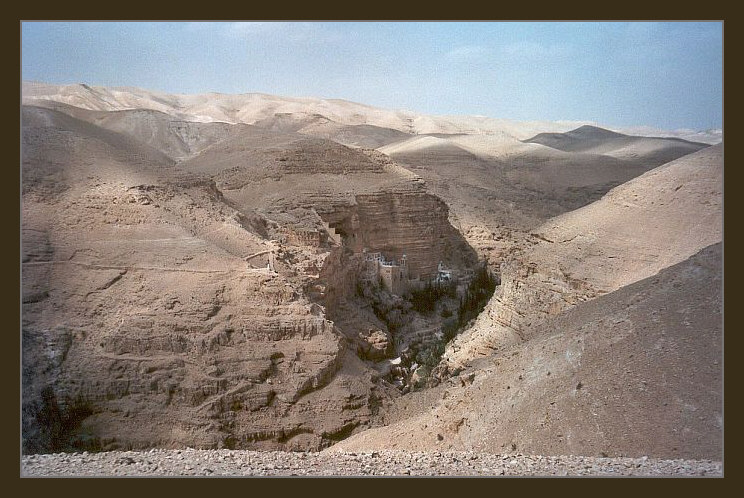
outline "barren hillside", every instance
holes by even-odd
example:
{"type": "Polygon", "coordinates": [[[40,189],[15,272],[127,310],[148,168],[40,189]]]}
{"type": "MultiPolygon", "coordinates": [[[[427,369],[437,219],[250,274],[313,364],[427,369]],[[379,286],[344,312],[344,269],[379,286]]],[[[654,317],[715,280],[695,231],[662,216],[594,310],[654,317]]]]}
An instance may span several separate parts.
{"type": "Polygon", "coordinates": [[[506,227],[512,230],[528,231],[550,218],[596,201],[610,189],[665,163],[701,149],[708,145],[671,138],[652,138],[628,136],[591,126],[584,126],[566,133],[543,133],[522,142],[507,135],[499,137],[466,134],[426,136],[418,136],[379,148],[393,159],[423,177],[437,194],[450,204],[454,215],[466,231],[472,226],[487,227],[498,234],[506,227]]]}
{"type": "Polygon", "coordinates": [[[533,454],[564,454],[720,458],[722,450],[722,214],[721,203],[723,146],[715,146],[662,166],[609,192],[602,200],[549,221],[533,233],[530,246],[512,256],[502,267],[502,286],[472,327],[449,343],[438,373],[443,382],[436,388],[398,401],[389,418],[393,425],[348,439],[333,450],[369,450],[387,448],[418,450],[445,449],[502,452],[511,449],[533,454]]]}
{"type": "MultiPolygon", "coordinates": [[[[83,84],[61,85],[24,81],[22,90],[23,104],[38,105],[48,101],[60,102],[84,109],[106,111],[145,109],[160,111],[180,119],[192,121],[254,124],[264,121],[271,124],[293,122],[306,123],[320,119],[347,126],[369,126],[411,134],[459,134],[507,137],[518,140],[525,140],[540,133],[564,133],[588,122],[556,122],[544,121],[522,122],[479,116],[433,116],[402,110],[389,110],[337,99],[324,99],[285,97],[255,93],[235,95],[214,93],[197,95],[175,95],[129,87],[115,88],[92,86],[83,84]]],[[[712,144],[720,142],[720,133],[689,133],[689,131],[674,132],[643,129],[645,135],[670,136],[712,144]]]]}
{"type": "Polygon", "coordinates": [[[599,201],[552,219],[532,232],[522,245],[501,266],[502,285],[474,327],[460,335],[445,356],[451,362],[457,363],[456,358],[472,358],[481,353],[522,341],[531,336],[530,325],[548,316],[556,315],[578,303],[621,288],[686,259],[703,248],[722,240],[723,145],[708,148],[661,166],[612,190],[599,201]]]}
{"type": "Polygon", "coordinates": [[[514,122],[481,117],[429,116],[336,100],[245,94],[170,95],[138,89],[24,83],[22,115],[22,370],[23,450],[26,454],[60,451],[190,447],[261,450],[449,450],[509,454],[722,459],[722,233],[723,147],[672,136],[636,136],[583,123],[514,122]]]}
{"type": "Polygon", "coordinates": [[[266,441],[275,445],[297,436],[310,446],[358,424],[354,412],[369,417],[368,403],[344,410],[350,399],[373,397],[374,386],[361,363],[322,312],[301,293],[304,278],[278,252],[274,271],[267,271],[260,259],[244,260],[252,254],[277,251],[267,237],[267,221],[253,212],[234,210],[209,178],[185,172],[154,152],[144,163],[131,162],[150,151],[135,147],[125,137],[51,111],[30,108],[24,120],[24,209],[23,225],[24,269],[24,434],[28,451],[72,447],[93,448],[186,445],[229,445],[266,441]],[[314,391],[327,386],[322,405],[313,401],[314,391]],[[311,418],[300,414],[309,409],[315,413],[311,418]]]}
{"type": "Polygon", "coordinates": [[[331,448],[327,451],[369,451],[385,449],[420,451],[463,451],[557,455],[609,456],[722,459],[723,414],[722,385],[721,244],[713,244],[687,260],[646,279],[577,306],[530,329],[530,339],[472,359],[458,374],[433,389],[401,398],[388,418],[392,425],[358,434],[331,448]]]}
{"type": "MultiPolygon", "coordinates": [[[[365,249],[383,252],[390,260],[406,254],[412,277],[427,278],[442,260],[452,267],[465,269],[475,261],[463,239],[447,222],[447,205],[427,192],[419,178],[378,154],[350,149],[334,142],[246,126],[229,133],[186,162],[178,163],[148,145],[172,142],[145,134],[136,126],[117,133],[48,108],[24,107],[23,259],[24,435],[26,451],[75,448],[100,449],[183,445],[297,449],[320,449],[371,423],[381,398],[400,395],[373,366],[410,342],[403,318],[419,316],[394,299],[390,310],[373,312],[356,293],[358,269],[365,249]],[[402,314],[395,332],[384,313],[402,314]],[[341,315],[342,306],[356,318],[341,315]],[[368,351],[385,344],[377,354],[368,351]]],[[[112,124],[111,116],[99,116],[97,120],[112,124]]],[[[162,119],[149,111],[139,117],[162,119]]],[[[394,298],[380,290],[380,300],[394,298]]]]}

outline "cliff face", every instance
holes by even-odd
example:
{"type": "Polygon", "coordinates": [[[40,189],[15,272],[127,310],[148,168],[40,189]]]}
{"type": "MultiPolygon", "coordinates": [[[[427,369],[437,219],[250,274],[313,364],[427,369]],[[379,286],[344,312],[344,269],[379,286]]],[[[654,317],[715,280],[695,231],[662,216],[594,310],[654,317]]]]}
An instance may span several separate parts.
{"type": "Polygon", "coordinates": [[[395,258],[405,253],[418,273],[430,272],[441,260],[467,263],[466,244],[448,223],[446,205],[428,193],[418,178],[374,153],[357,152],[336,144],[242,128],[185,163],[179,163],[134,138],[52,110],[35,108],[24,113],[23,284],[23,451],[189,446],[318,450],[368,426],[383,400],[399,394],[357,355],[355,336],[364,335],[377,356],[389,354],[392,347],[369,312],[344,321],[343,331],[329,319],[344,314],[338,307],[354,294],[363,246],[395,258]]]}
{"type": "MultiPolygon", "coordinates": [[[[358,439],[390,447],[533,451],[551,453],[643,452],[652,438],[663,434],[664,444],[653,446],[666,456],[715,454],[720,444],[720,282],[723,146],[710,147],[656,169],[607,193],[608,189],[639,174],[683,149],[669,149],[658,140],[624,142],[611,150],[596,142],[583,157],[520,141],[499,152],[487,144],[517,140],[490,134],[419,137],[391,147],[420,177],[375,151],[353,149],[320,137],[345,135],[350,142],[381,144],[397,135],[356,123],[328,127],[313,117],[306,123],[271,122],[274,109],[263,108],[262,125],[184,122],[193,107],[111,113],[97,92],[89,92],[91,111],[45,101],[23,109],[22,160],[22,221],[23,445],[26,452],[165,446],[187,446],[316,450],[395,417],[407,423],[358,439]],[[484,312],[449,345],[435,373],[441,385],[406,397],[380,377],[398,381],[419,365],[407,388],[426,378],[439,351],[426,340],[439,340],[459,303],[457,297],[414,301],[358,285],[364,249],[399,261],[405,253],[412,277],[428,278],[441,262],[454,271],[471,269],[476,255],[447,219],[451,216],[494,267],[501,265],[501,285],[484,312]],[[401,412],[424,400],[417,419],[401,412]],[[548,218],[602,197],[599,201],[544,222],[548,218]],[[400,362],[373,363],[400,354],[400,362]],[[430,193],[432,186],[452,207],[430,193]]],[[[207,111],[213,103],[204,100],[196,107],[207,111]]]]}
{"type": "Polygon", "coordinates": [[[556,218],[533,231],[501,266],[501,287],[471,327],[447,345],[443,358],[432,374],[441,381],[435,388],[400,398],[386,414],[389,424],[348,438],[333,449],[352,451],[403,449],[416,451],[457,450],[555,455],[642,456],[721,459],[723,439],[722,244],[723,146],[714,146],[661,166],[611,191],[600,201],[556,218]]]}
{"type": "Polygon", "coordinates": [[[571,278],[559,270],[541,267],[533,263],[511,259],[501,265],[501,285],[492,299],[470,328],[454,339],[448,346],[437,373],[440,377],[447,372],[455,371],[475,358],[497,354],[502,350],[526,341],[530,338],[530,327],[562,313],[579,303],[596,297],[599,293],[588,282],[571,278]]]}
{"type": "Polygon", "coordinates": [[[414,184],[410,189],[397,188],[357,194],[351,203],[344,205],[335,205],[330,202],[325,208],[318,199],[314,199],[319,213],[344,239],[345,248],[360,256],[364,250],[383,253],[388,260],[400,261],[403,255],[407,257],[412,278],[428,279],[436,275],[438,262],[444,261],[451,265],[462,267],[473,263],[473,252],[464,242],[460,235],[448,222],[448,209],[444,202],[414,184]]]}
{"type": "Polygon", "coordinates": [[[329,442],[324,434],[339,431],[350,417],[358,421],[369,414],[365,402],[355,408],[345,407],[349,398],[367,399],[375,387],[368,380],[351,387],[329,386],[340,369],[345,349],[344,340],[322,315],[313,314],[311,306],[289,293],[281,279],[247,276],[238,267],[223,273],[178,271],[168,272],[132,267],[121,270],[103,270],[58,263],[47,278],[49,298],[25,305],[24,350],[24,389],[28,450],[50,450],[68,438],[67,446],[90,449],[188,445],[223,446],[255,446],[260,440],[265,447],[321,447],[329,442]],[[70,434],[60,434],[60,441],[46,440],[33,429],[51,411],[51,402],[58,404],[62,429],[69,429],[70,434]],[[303,396],[325,387],[328,404],[318,409],[306,406],[303,396]],[[85,409],[86,417],[73,426],[66,419],[85,409]],[[47,405],[37,403],[45,389],[52,395],[47,405]],[[292,440],[293,432],[309,434],[301,444],[292,440]],[[74,294],[63,297],[60,290],[74,285],[74,294]],[[299,414],[309,409],[315,413],[311,420],[299,414]],[[122,303],[121,293],[129,297],[122,303]]]}
{"type": "Polygon", "coordinates": [[[23,450],[30,452],[69,449],[102,449],[159,446],[187,446],[313,449],[324,447],[368,422],[385,390],[318,305],[311,302],[303,290],[313,278],[329,253],[310,246],[285,246],[269,241],[286,226],[270,222],[253,209],[235,209],[210,178],[183,170],[163,155],[136,140],[48,109],[28,109],[24,114],[23,276],[23,450]],[[265,268],[270,253],[274,269],[265,268]]]}
{"type": "Polygon", "coordinates": [[[248,269],[239,259],[204,257],[204,249],[213,254],[217,248],[185,233],[157,234],[160,244],[145,243],[146,232],[132,229],[126,234],[136,240],[117,255],[105,250],[108,237],[95,237],[72,244],[52,216],[53,226],[45,233],[54,241],[33,251],[35,231],[31,218],[24,232],[24,246],[30,249],[24,271],[23,337],[24,433],[27,451],[118,448],[158,446],[188,446],[316,449],[332,443],[337,435],[369,420],[377,389],[366,367],[352,354],[347,354],[347,342],[322,312],[304,297],[297,282],[280,274],[287,272],[279,261],[280,275],[261,269],[248,269]],[[186,240],[186,249],[172,250],[179,238],[186,240]],[[323,391],[323,403],[317,403],[315,391],[323,391]],[[43,434],[44,428],[52,426],[54,434],[43,434]]]}
{"type": "Polygon", "coordinates": [[[437,265],[440,261],[451,261],[458,256],[454,251],[455,232],[449,223],[447,206],[439,199],[425,192],[396,193],[386,192],[357,196],[360,225],[364,228],[359,238],[362,246],[376,252],[382,252],[389,258],[399,261],[405,253],[407,257],[412,278],[430,278],[436,275],[437,265]]]}
{"type": "MultiPolygon", "coordinates": [[[[438,263],[443,262],[448,266],[462,269],[473,265],[477,256],[450,222],[448,207],[442,200],[428,192],[426,185],[421,178],[391,161],[387,156],[372,150],[352,150],[335,143],[280,133],[275,139],[235,138],[213,147],[182,165],[185,169],[209,174],[230,202],[239,208],[254,209],[278,223],[289,223],[300,229],[312,226],[322,231],[332,230],[331,245],[341,244],[346,252],[360,257],[364,249],[383,253],[387,259],[399,260],[403,255],[407,256],[412,277],[426,279],[435,275],[438,263]]],[[[265,138],[267,131],[261,130],[258,135],[265,138]]]]}

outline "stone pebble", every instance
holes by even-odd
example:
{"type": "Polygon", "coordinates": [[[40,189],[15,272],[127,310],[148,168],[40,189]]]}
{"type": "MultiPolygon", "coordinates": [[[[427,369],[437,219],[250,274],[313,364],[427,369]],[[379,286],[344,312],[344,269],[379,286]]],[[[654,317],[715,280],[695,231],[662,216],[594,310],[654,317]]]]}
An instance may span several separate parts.
{"type": "Polygon", "coordinates": [[[708,460],[672,460],[643,457],[638,458],[565,456],[542,456],[517,454],[503,455],[466,452],[416,452],[393,450],[362,452],[299,452],[183,449],[179,450],[153,449],[145,451],[119,451],[95,453],[66,453],[25,455],[21,457],[21,477],[64,476],[190,476],[212,477],[245,476],[509,476],[691,476],[722,477],[722,463],[708,460]]]}

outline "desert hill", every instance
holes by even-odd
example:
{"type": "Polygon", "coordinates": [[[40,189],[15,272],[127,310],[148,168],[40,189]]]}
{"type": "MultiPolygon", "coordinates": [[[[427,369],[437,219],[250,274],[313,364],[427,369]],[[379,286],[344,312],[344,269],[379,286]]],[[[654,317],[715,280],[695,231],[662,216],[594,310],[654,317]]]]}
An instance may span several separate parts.
{"type": "Polygon", "coordinates": [[[473,359],[469,367],[452,379],[428,391],[412,394],[400,400],[390,418],[391,425],[354,436],[325,451],[378,451],[382,449],[406,449],[414,451],[464,451],[550,455],[647,456],[670,458],[722,458],[722,413],[721,244],[713,244],[688,259],[634,284],[582,304],[537,326],[532,340],[500,351],[492,356],[473,359]]]}
{"type": "Polygon", "coordinates": [[[331,450],[369,451],[382,449],[503,451],[515,450],[530,454],[656,455],[671,458],[701,456],[720,459],[722,436],[722,323],[721,319],[722,263],[722,146],[710,147],[657,168],[609,192],[602,200],[553,219],[534,231],[531,241],[502,265],[501,288],[472,326],[448,344],[441,367],[443,383],[436,388],[399,400],[390,411],[389,426],[352,437],[331,450]]]}
{"type": "Polygon", "coordinates": [[[395,129],[369,124],[344,124],[333,121],[320,114],[290,113],[280,113],[268,118],[262,119],[252,123],[256,126],[274,131],[299,133],[325,139],[333,140],[346,146],[361,148],[377,148],[407,138],[411,135],[395,129]]]}
{"type": "Polygon", "coordinates": [[[191,157],[210,145],[227,138],[232,133],[239,131],[243,126],[224,123],[204,123],[180,119],[160,111],[145,109],[133,109],[114,111],[94,111],[51,100],[38,100],[38,107],[52,109],[105,129],[122,134],[158,150],[172,159],[178,161],[191,157]]]}
{"type": "MultiPolygon", "coordinates": [[[[427,182],[432,192],[444,199],[451,208],[452,219],[466,234],[473,228],[486,228],[492,237],[511,237],[511,231],[525,232],[551,217],[580,207],[598,199],[610,189],[663,163],[699,149],[706,145],[667,138],[633,137],[587,125],[571,131],[578,123],[520,122],[472,116],[429,116],[406,111],[387,110],[340,100],[280,97],[261,94],[226,95],[218,94],[190,95],[171,95],[134,88],[110,88],[75,85],[62,86],[23,82],[23,103],[68,110],[81,119],[92,120],[82,114],[84,109],[98,111],[121,111],[94,117],[94,123],[124,133],[151,145],[178,160],[187,159],[233,131],[227,124],[248,124],[278,133],[293,133],[336,142],[355,148],[377,148],[403,166],[414,171],[427,182]],[[541,144],[547,136],[587,144],[562,150],[541,144]],[[126,119],[133,112],[145,113],[148,118],[126,119]]],[[[468,239],[474,246],[483,245],[479,235],[468,239]]]]}
{"type": "Polygon", "coordinates": [[[151,109],[192,121],[254,124],[263,121],[281,126],[283,121],[289,121],[323,118],[338,124],[351,126],[366,125],[395,130],[408,134],[439,133],[486,133],[506,127],[513,133],[518,133],[521,138],[527,138],[541,131],[566,131],[572,128],[570,124],[544,122],[536,123],[519,123],[482,117],[430,116],[407,111],[389,110],[337,99],[282,97],[256,93],[233,95],[224,94],[176,95],[133,88],[111,88],[83,85],[55,85],[33,82],[22,82],[23,104],[38,105],[38,101],[55,101],[90,110],[111,111],[134,109],[151,109]],[[294,116],[288,119],[281,116],[294,116]]]}
{"type": "MultiPolygon", "coordinates": [[[[365,125],[394,130],[407,134],[429,134],[505,136],[518,140],[526,140],[540,133],[563,133],[589,122],[558,122],[540,121],[522,122],[479,116],[432,116],[404,110],[389,110],[337,99],[285,97],[254,93],[235,95],[214,93],[195,95],[176,95],[129,87],[122,88],[93,86],[83,84],[61,85],[24,81],[22,85],[22,99],[24,104],[37,105],[49,101],[59,102],[89,110],[110,111],[140,109],[156,110],[189,121],[255,124],[264,120],[271,124],[277,121],[314,120],[319,116],[335,123],[352,126],[365,125]]],[[[711,144],[721,142],[720,133],[711,132],[701,133],[685,131],[673,132],[643,129],[644,134],[650,134],[688,138],[711,144]]]]}
{"type": "MultiPolygon", "coordinates": [[[[332,141],[241,125],[188,160],[177,162],[151,146],[173,143],[128,127],[121,134],[50,108],[23,106],[23,372],[24,448],[31,452],[76,448],[101,449],[178,445],[299,449],[322,448],[371,423],[380,400],[401,394],[365,359],[369,349],[383,344],[376,361],[396,351],[390,329],[355,296],[356,274],[366,248],[396,259],[407,253],[415,277],[435,272],[440,261],[462,269],[475,261],[462,237],[447,223],[447,205],[427,192],[419,178],[379,154],[350,149],[332,141]],[[354,320],[344,319],[341,307],[354,314],[354,320]],[[256,191],[270,196],[253,202],[256,191]]],[[[126,111],[125,122],[163,118],[152,111],[126,111]]],[[[95,120],[110,125],[117,120],[100,114],[95,120]]],[[[395,340],[404,341],[406,329],[401,326],[395,340]]],[[[398,307],[396,313],[417,314],[398,307]]]]}
{"type": "Polygon", "coordinates": [[[528,143],[534,143],[543,145],[566,152],[577,152],[601,154],[622,158],[641,158],[649,164],[659,165],[703,148],[708,144],[690,141],[674,137],[648,137],[630,136],[593,126],[585,125],[565,133],[541,133],[523,142],[528,143]]]}
{"type": "Polygon", "coordinates": [[[514,448],[532,452],[719,458],[721,441],[720,297],[723,146],[674,138],[633,136],[580,123],[514,122],[483,117],[426,115],[381,109],[340,100],[246,94],[171,95],[139,89],[23,83],[22,111],[23,451],[175,447],[319,450],[343,441],[341,448],[473,449],[492,453],[514,448]],[[470,322],[459,316],[474,309],[474,294],[486,308],[470,322]],[[484,297],[485,281],[498,283],[493,298],[484,297]],[[701,361],[696,368],[684,370],[694,356],[701,361]]]}
{"type": "Polygon", "coordinates": [[[561,136],[585,145],[563,150],[538,143],[534,140],[522,141],[505,134],[497,136],[467,135],[421,135],[379,148],[397,162],[422,177],[434,192],[450,205],[453,219],[474,247],[481,248],[496,265],[500,264],[514,241],[550,218],[579,208],[599,199],[611,189],[664,163],[708,146],[672,138],[629,137],[594,127],[583,127],[561,136]]]}
{"type": "Polygon", "coordinates": [[[552,219],[534,230],[520,247],[501,266],[502,286],[475,326],[458,337],[453,343],[451,361],[456,357],[472,358],[484,351],[491,351],[505,345],[523,341],[530,336],[529,326],[543,317],[558,314],[579,302],[613,291],[654,274],[664,268],[684,260],[705,247],[722,241],[723,145],[716,145],[656,168],[612,190],[601,199],[584,207],[552,219]]]}
{"type": "Polygon", "coordinates": [[[368,368],[350,351],[342,335],[307,298],[296,294],[305,281],[278,253],[274,272],[261,269],[261,257],[245,260],[252,254],[266,255],[276,249],[267,238],[266,220],[251,212],[232,209],[209,178],[178,169],[168,157],[154,153],[146,157],[125,137],[50,110],[31,108],[24,113],[24,172],[24,195],[22,237],[24,253],[23,290],[24,437],[27,450],[188,445],[284,444],[279,441],[313,445],[359,424],[352,412],[369,418],[368,403],[344,410],[349,398],[373,396],[374,384],[362,372],[368,368]],[[325,387],[337,395],[323,394],[323,404],[313,401],[315,390],[325,387]],[[310,429],[304,414],[307,410],[315,411],[310,429]],[[53,196],[45,195],[48,184],[58,185],[53,196]],[[328,418],[321,414],[327,410],[335,414],[328,418]]]}

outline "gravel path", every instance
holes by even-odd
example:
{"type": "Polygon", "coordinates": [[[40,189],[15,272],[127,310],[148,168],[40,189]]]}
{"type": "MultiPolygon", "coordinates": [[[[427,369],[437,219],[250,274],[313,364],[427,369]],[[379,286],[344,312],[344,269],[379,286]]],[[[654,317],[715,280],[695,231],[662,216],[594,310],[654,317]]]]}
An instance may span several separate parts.
{"type": "Polygon", "coordinates": [[[572,456],[541,456],[480,454],[469,452],[430,452],[382,451],[358,453],[337,452],[306,453],[241,451],[235,450],[169,450],[155,449],[141,452],[65,453],[22,456],[21,476],[312,476],[650,476],[722,476],[722,463],[706,460],[666,460],[651,458],[603,458],[572,456]]]}

